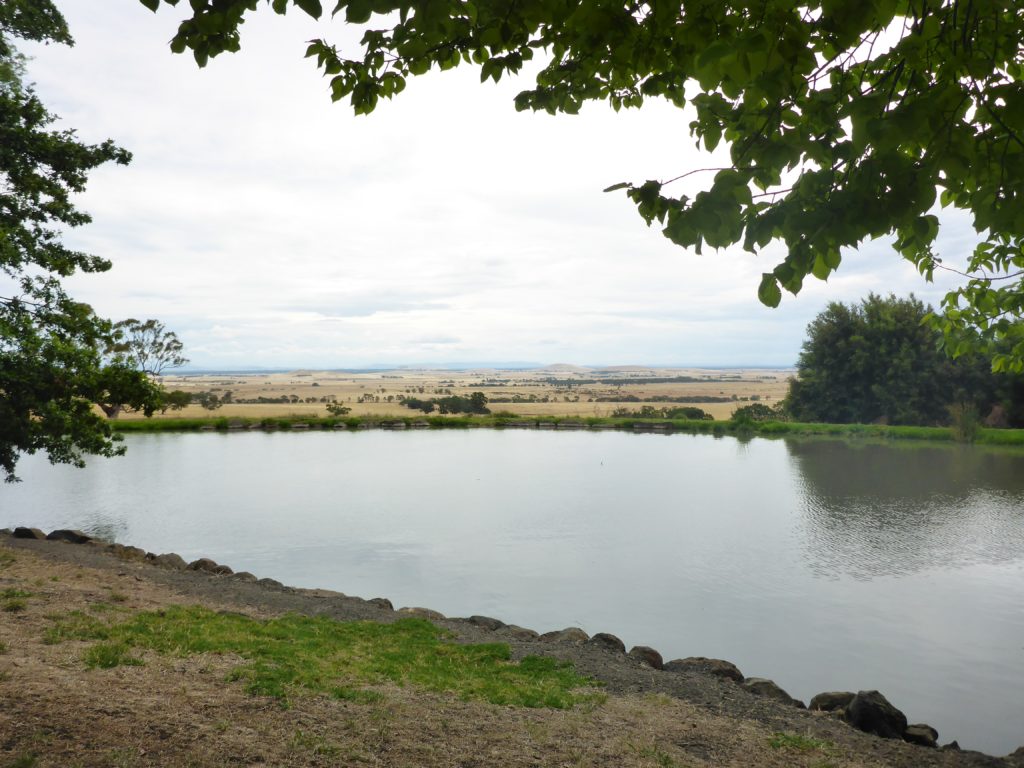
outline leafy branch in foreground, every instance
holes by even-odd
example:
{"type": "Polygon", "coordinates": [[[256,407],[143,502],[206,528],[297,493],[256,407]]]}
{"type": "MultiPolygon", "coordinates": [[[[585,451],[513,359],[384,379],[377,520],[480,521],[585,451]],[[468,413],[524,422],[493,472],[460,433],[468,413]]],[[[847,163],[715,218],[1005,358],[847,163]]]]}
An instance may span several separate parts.
{"type": "MultiPolygon", "coordinates": [[[[403,91],[409,77],[465,65],[478,67],[482,81],[514,74],[536,56],[544,59],[535,84],[515,97],[516,108],[573,114],[587,101],[606,101],[616,110],[659,98],[695,110],[690,132],[709,153],[725,142],[730,163],[707,171],[708,183],[695,197],[670,192],[671,183],[701,170],[678,174],[672,180],[614,184],[608,190],[624,189],[648,224],[656,223],[673,243],[697,250],[742,244],[751,253],[779,241],[786,257],[762,278],[757,293],[764,305],[778,306],[784,289],[796,295],[809,275],[825,281],[840,265],[846,250],[883,236],[929,280],[940,261],[932,249],[940,230],[937,204],[970,213],[978,240],[962,271],[971,277],[944,300],[945,315],[932,318],[954,357],[975,349],[991,354],[995,370],[1024,370],[1024,85],[1024,19],[1015,0],[874,0],[868,3],[774,0],[694,0],[619,2],[562,0],[338,0],[331,13],[363,27],[362,50],[353,56],[322,40],[311,41],[306,52],[326,75],[333,100],[347,98],[358,115],[403,91]]],[[[240,26],[259,0],[190,0],[192,15],[181,23],[169,46],[177,54],[189,49],[201,67],[213,56],[240,49],[240,26]]],[[[278,15],[295,6],[316,19],[325,13],[320,0],[269,0],[278,15]]],[[[140,0],[155,12],[161,0],[140,0]]]]}

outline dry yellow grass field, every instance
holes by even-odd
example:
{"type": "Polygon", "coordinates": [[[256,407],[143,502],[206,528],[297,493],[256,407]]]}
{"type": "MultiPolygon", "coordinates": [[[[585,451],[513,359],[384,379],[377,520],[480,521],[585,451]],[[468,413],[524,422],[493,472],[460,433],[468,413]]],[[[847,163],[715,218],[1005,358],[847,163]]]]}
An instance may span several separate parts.
{"type": "MultiPolygon", "coordinates": [[[[343,402],[355,416],[407,416],[414,413],[400,403],[401,398],[426,399],[481,391],[488,397],[490,409],[528,416],[610,416],[617,407],[638,410],[645,404],[658,408],[675,405],[691,405],[702,409],[717,419],[727,419],[737,407],[756,400],[772,406],[785,396],[790,369],[678,369],[625,367],[589,369],[572,366],[551,366],[534,370],[423,370],[403,369],[366,373],[297,371],[266,374],[175,375],[163,378],[167,389],[212,393],[223,399],[230,392],[230,402],[214,412],[217,416],[258,418],[296,415],[325,417],[327,401],[343,402]],[[720,398],[724,402],[686,402],[701,397],[720,398]],[[606,399],[634,397],[639,400],[613,402],[606,399]],[[261,400],[287,399],[283,402],[257,402],[261,400]]],[[[168,412],[165,416],[197,417],[211,415],[198,405],[191,405],[179,412],[168,412]]]]}

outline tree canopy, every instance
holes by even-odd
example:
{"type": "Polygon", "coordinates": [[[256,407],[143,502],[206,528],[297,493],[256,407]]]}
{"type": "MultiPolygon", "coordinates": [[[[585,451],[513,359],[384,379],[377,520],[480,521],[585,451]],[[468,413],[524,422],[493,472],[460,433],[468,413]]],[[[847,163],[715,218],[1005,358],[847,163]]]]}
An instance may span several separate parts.
{"type": "Polygon", "coordinates": [[[912,425],[949,424],[953,407],[985,418],[997,406],[1014,420],[1020,419],[1024,399],[1020,375],[993,375],[988,358],[967,354],[953,361],[937,347],[937,332],[922,321],[932,309],[912,296],[908,298],[884,297],[873,294],[858,304],[832,303],[812,321],[785,404],[790,416],[799,421],[842,423],[882,423],[912,425]]]}
{"type": "Polygon", "coordinates": [[[104,363],[102,353],[113,325],[67,295],[59,280],[77,271],[102,272],[111,266],[106,260],[68,248],[62,242],[63,230],[88,223],[89,216],[75,207],[72,196],[83,191],[89,171],[106,162],[127,163],[131,155],[108,140],[95,146],[79,141],[72,130],[51,130],[54,119],[24,80],[24,63],[13,42],[18,39],[72,44],[64,19],[49,0],[17,0],[0,4],[0,289],[0,469],[8,481],[16,479],[14,471],[20,453],[46,451],[52,461],[81,465],[84,452],[110,456],[122,452],[103,417],[93,411],[93,403],[109,407],[126,405],[150,414],[159,401],[160,390],[142,371],[104,363]]]}
{"type": "Polygon", "coordinates": [[[117,322],[113,325],[111,337],[107,345],[106,353],[116,360],[122,361],[129,366],[152,376],[160,376],[165,369],[183,366],[188,360],[183,353],[184,346],[174,331],[168,331],[163,323],[152,318],[142,321],[132,318],[117,322]]]}
{"type": "MultiPolygon", "coordinates": [[[[312,40],[307,50],[328,79],[332,99],[347,98],[357,114],[365,114],[403,90],[409,77],[465,65],[478,67],[482,81],[519,72],[528,59],[543,59],[535,84],[515,97],[516,108],[575,114],[586,101],[607,101],[615,109],[640,107],[650,97],[695,109],[690,132],[707,151],[727,144],[730,158],[726,167],[688,170],[708,181],[694,198],[672,192],[673,179],[620,183],[608,188],[624,190],[649,225],[656,223],[671,241],[686,248],[741,246],[754,253],[777,241],[785,246],[785,258],[762,277],[757,294],[765,305],[778,306],[784,289],[796,295],[809,275],[824,280],[838,268],[846,252],[869,239],[884,237],[929,280],[937,268],[960,272],[963,282],[943,300],[943,315],[930,318],[954,357],[976,348],[990,351],[995,370],[1024,370],[1024,56],[1024,19],[1015,0],[869,0],[855,3],[842,0],[677,0],[673,2],[584,0],[340,0],[328,10],[364,28],[361,51],[343,51],[325,40],[312,40]],[[934,246],[941,224],[936,205],[968,212],[978,236],[972,253],[936,254],[934,246]]],[[[240,25],[260,0],[190,0],[192,15],[181,23],[169,46],[177,53],[190,50],[201,67],[218,54],[240,50],[240,25]]],[[[325,13],[320,0],[267,0],[277,14],[294,7],[317,19],[325,13]]],[[[162,0],[140,0],[155,12],[162,0]]]]}

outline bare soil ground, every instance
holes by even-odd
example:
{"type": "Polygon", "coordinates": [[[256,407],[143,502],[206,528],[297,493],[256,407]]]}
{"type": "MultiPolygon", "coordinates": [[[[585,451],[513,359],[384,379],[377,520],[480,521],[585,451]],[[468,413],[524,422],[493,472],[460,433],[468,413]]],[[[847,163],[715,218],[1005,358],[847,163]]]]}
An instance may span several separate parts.
{"type": "MultiPolygon", "coordinates": [[[[785,396],[792,370],[743,369],[737,370],[624,368],[593,370],[567,366],[555,366],[531,371],[480,370],[460,371],[401,370],[364,373],[295,371],[291,373],[164,376],[165,387],[191,392],[210,391],[222,398],[229,391],[234,401],[288,398],[290,403],[230,403],[214,413],[226,417],[270,418],[292,415],[327,416],[324,399],[333,399],[351,408],[355,416],[396,416],[414,413],[397,402],[400,396],[424,399],[452,394],[463,395],[482,390],[491,401],[491,410],[531,416],[609,416],[619,406],[637,410],[643,406],[694,405],[718,419],[727,419],[736,408],[755,399],[772,406],[785,396]],[[642,402],[609,402],[599,398],[635,396],[642,402]],[[694,403],[685,400],[704,397],[724,398],[726,402],[694,403]],[[651,381],[651,379],[694,379],[690,381],[651,381]],[[518,399],[532,402],[492,402],[518,399]]],[[[177,412],[167,412],[167,416],[199,417],[211,415],[196,404],[177,412]]]]}
{"type": "MultiPolygon", "coordinates": [[[[239,660],[225,655],[168,656],[146,653],[144,666],[87,669],[80,656],[86,643],[70,641],[49,645],[42,640],[54,617],[78,610],[112,618],[175,604],[195,604],[264,618],[289,612],[353,619],[394,620],[399,613],[335,593],[249,584],[233,577],[164,569],[148,563],[118,559],[100,546],[22,540],[0,535],[0,592],[28,594],[17,609],[0,611],[0,766],[29,766],[603,766],[644,767],[803,766],[807,768],[1009,766],[1023,764],[973,753],[923,748],[864,735],[829,715],[807,712],[752,696],[732,683],[708,675],[656,671],[618,653],[593,647],[510,640],[515,656],[545,653],[573,661],[580,672],[600,680],[609,696],[602,702],[566,711],[504,707],[392,685],[381,687],[382,699],[370,704],[300,695],[287,710],[274,700],[250,695],[224,678],[239,660]]],[[[496,641],[495,634],[462,620],[439,621],[465,642],[496,641]]]]}

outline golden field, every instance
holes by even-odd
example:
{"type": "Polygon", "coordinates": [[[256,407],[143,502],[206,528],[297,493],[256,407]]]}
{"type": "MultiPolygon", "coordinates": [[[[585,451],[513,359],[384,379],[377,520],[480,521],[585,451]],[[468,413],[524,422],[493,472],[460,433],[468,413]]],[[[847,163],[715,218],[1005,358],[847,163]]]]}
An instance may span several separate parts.
{"type": "MultiPolygon", "coordinates": [[[[574,366],[550,366],[532,370],[437,370],[403,369],[361,372],[301,370],[284,373],[169,375],[162,379],[167,389],[195,393],[205,391],[232,400],[211,414],[227,417],[327,416],[326,403],[333,400],[349,407],[354,416],[407,416],[415,412],[401,405],[400,398],[429,399],[481,391],[488,397],[490,410],[529,416],[610,416],[617,407],[638,410],[646,404],[657,408],[685,405],[699,407],[717,419],[727,419],[737,407],[756,400],[772,406],[785,396],[790,369],[696,369],[621,367],[593,369],[574,366]],[[686,402],[690,398],[724,398],[725,402],[686,402]],[[610,402],[605,398],[633,398],[639,401],[610,402]],[[273,400],[287,398],[288,402],[259,403],[258,399],[273,400]]],[[[176,412],[168,411],[165,416],[201,417],[212,413],[195,404],[176,412]]]]}

